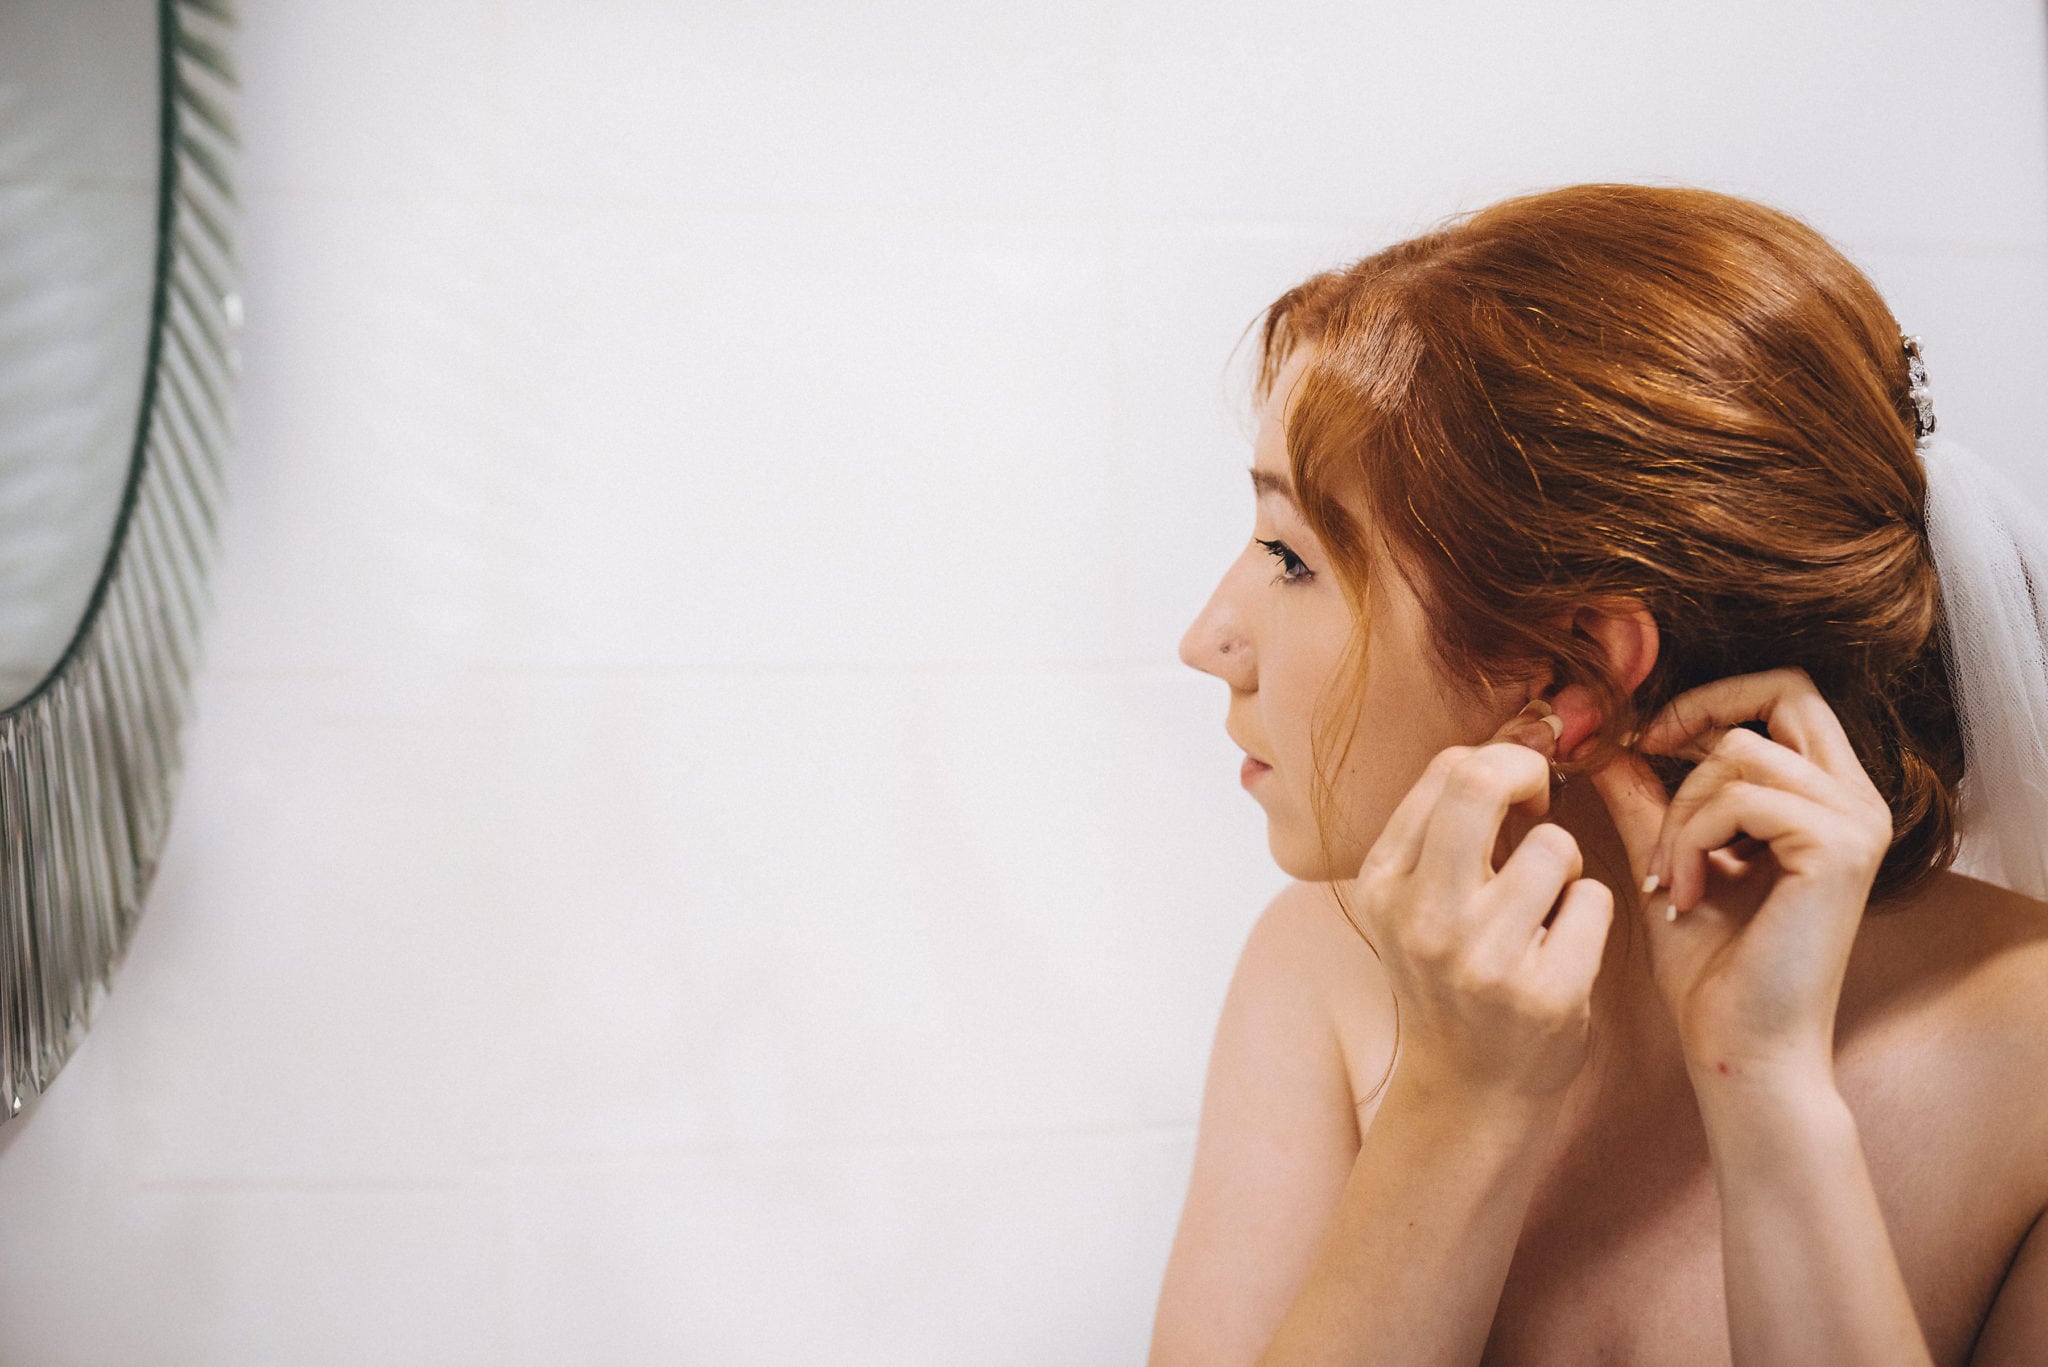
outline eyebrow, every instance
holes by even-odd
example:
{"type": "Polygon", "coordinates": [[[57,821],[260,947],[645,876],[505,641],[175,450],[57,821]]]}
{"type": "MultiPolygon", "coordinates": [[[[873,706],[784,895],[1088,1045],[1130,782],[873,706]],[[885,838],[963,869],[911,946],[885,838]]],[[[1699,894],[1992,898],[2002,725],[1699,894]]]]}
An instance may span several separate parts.
{"type": "Polygon", "coordinates": [[[1300,506],[1293,490],[1286,478],[1253,466],[1247,469],[1257,496],[1276,495],[1282,498],[1299,512],[1300,506]]]}

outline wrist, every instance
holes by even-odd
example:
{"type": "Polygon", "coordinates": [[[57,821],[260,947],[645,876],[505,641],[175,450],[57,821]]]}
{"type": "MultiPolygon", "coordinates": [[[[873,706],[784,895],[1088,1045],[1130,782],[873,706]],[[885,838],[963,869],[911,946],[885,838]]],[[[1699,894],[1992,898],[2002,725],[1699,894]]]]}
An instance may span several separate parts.
{"type": "Polygon", "coordinates": [[[1682,1049],[1685,1066],[1696,1088],[1707,1087],[1754,1093],[1804,1093],[1819,1088],[1832,1088],[1835,1081],[1833,1051],[1828,1045],[1767,1049],[1722,1047],[1706,1043],[1692,1043],[1682,1049]]]}
{"type": "Polygon", "coordinates": [[[1703,1119],[1710,1127],[1734,1117],[1739,1123],[1778,1119],[1796,1123],[1814,1119],[1844,1105],[1830,1058],[1743,1059],[1726,1055],[1688,1056],[1686,1066],[1703,1119]]]}
{"type": "Polygon", "coordinates": [[[1531,1134],[1547,1132],[1561,1113],[1564,1092],[1537,1093],[1432,1071],[1422,1066],[1397,1065],[1389,1084],[1389,1098],[1438,1121],[1445,1134],[1461,1141],[1484,1143],[1492,1140],[1515,1147],[1525,1143],[1531,1134]]]}

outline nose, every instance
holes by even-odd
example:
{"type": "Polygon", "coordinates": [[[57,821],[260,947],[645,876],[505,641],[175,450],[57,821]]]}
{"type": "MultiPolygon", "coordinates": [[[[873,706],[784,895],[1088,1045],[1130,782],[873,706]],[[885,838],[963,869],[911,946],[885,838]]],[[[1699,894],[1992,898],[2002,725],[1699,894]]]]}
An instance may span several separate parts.
{"type": "Polygon", "coordinates": [[[1233,576],[1227,573],[1179,642],[1178,654],[1182,662],[1192,668],[1224,679],[1240,690],[1250,690],[1254,654],[1243,616],[1230,590],[1233,576]]]}

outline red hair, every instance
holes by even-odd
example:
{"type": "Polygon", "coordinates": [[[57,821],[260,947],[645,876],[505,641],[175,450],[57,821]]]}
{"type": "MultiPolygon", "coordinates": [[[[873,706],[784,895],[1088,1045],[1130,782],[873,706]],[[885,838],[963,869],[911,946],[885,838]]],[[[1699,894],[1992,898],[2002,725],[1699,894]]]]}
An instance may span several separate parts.
{"type": "MultiPolygon", "coordinates": [[[[1811,675],[1893,813],[1895,837],[1874,884],[1871,908],[1901,900],[1953,863],[1963,747],[1939,645],[1940,595],[1924,528],[1925,473],[1918,457],[1900,328],[1869,279],[1818,233],[1792,216],[1747,200],[1697,189],[1592,183],[1508,199],[1294,286],[1264,310],[1256,394],[1263,401],[1293,348],[1312,348],[1288,408],[1287,453],[1303,510],[1353,608],[1345,754],[1358,724],[1371,556],[1386,555],[1422,600],[1436,670],[1460,693],[1555,672],[1557,684],[1585,684],[1600,702],[1601,727],[1560,769],[1581,773],[1609,762],[1623,737],[1676,694],[1716,678],[1797,664],[1811,675]],[[1656,619],[1662,643],[1653,672],[1632,692],[1611,678],[1597,641],[1545,623],[1603,599],[1640,601],[1656,619]]],[[[1316,821],[1327,853],[1331,793],[1317,737],[1316,821]]],[[[1650,757],[1670,785],[1687,762],[1650,757]]]]}

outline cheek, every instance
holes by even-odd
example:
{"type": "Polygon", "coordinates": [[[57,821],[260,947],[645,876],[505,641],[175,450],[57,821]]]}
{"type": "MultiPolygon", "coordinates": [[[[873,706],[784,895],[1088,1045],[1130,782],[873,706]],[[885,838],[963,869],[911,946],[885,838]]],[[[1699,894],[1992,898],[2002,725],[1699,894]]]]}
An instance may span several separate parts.
{"type": "Polygon", "coordinates": [[[1267,649],[1260,658],[1259,688],[1273,745],[1282,756],[1298,762],[1305,760],[1310,750],[1312,720],[1329,732],[1346,682],[1335,677],[1336,662],[1319,642],[1311,642],[1308,648],[1277,652],[1267,649]]]}
{"type": "Polygon", "coordinates": [[[1407,790],[1437,754],[1447,746],[1467,742],[1471,733],[1467,719],[1453,712],[1439,683],[1421,672],[1393,667],[1370,682],[1364,692],[1357,749],[1369,754],[1374,782],[1407,790]]]}
{"type": "Polygon", "coordinates": [[[1335,810],[1353,825],[1353,836],[1373,838],[1440,749],[1463,740],[1469,728],[1452,715],[1434,682],[1414,669],[1409,659],[1387,653],[1395,648],[1375,640],[1373,662],[1361,684],[1337,676],[1342,652],[1328,652],[1316,661],[1300,660],[1301,672],[1274,705],[1287,711],[1287,723],[1275,731],[1280,763],[1291,767],[1290,788],[1299,793],[1306,812],[1313,775],[1311,716],[1319,726],[1320,757],[1327,768],[1343,752],[1342,767],[1331,774],[1335,810]],[[1356,722],[1338,710],[1341,706],[1353,709],[1356,722]]]}

